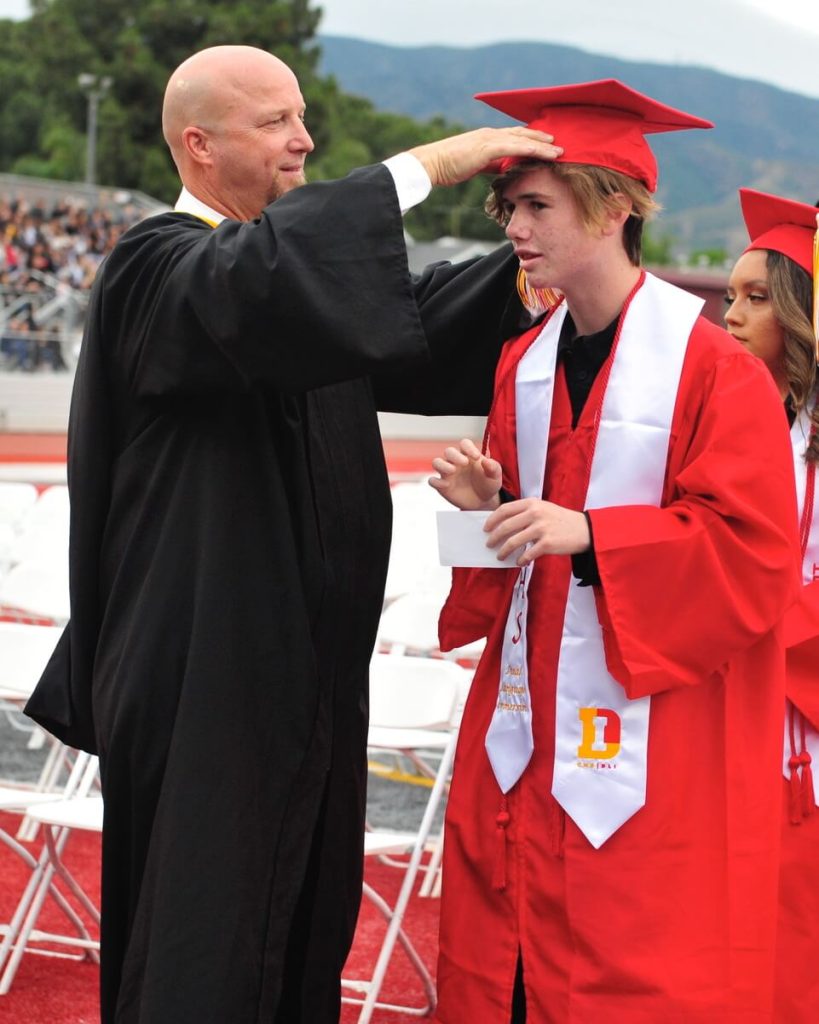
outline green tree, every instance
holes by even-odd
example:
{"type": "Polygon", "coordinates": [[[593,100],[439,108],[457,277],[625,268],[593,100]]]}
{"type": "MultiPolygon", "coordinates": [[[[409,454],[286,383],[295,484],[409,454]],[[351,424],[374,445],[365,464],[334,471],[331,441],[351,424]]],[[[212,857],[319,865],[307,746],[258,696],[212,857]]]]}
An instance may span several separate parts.
{"type": "MultiPolygon", "coordinates": [[[[293,68],[299,78],[307,105],[307,124],[317,148],[307,164],[310,180],[341,177],[354,168],[456,131],[439,117],[420,124],[411,118],[377,111],[369,100],[343,93],[333,77],[321,78],[315,73],[319,52],[314,36],[322,14],[309,0],[32,0],[32,17],[20,23],[5,22],[6,34],[0,33],[0,169],[56,177],[83,178],[87,100],[77,76],[88,73],[111,78],[111,89],[98,105],[97,178],[103,184],[139,189],[170,203],[176,195],[179,181],[162,136],[159,112],[168,75],[188,55],[205,46],[231,42],[259,46],[279,56],[293,68]]],[[[407,218],[408,229],[421,240],[449,233],[498,239],[498,229],[482,214],[487,182],[473,181],[452,189],[438,190],[407,218]]]]}
{"type": "Polygon", "coordinates": [[[690,254],[688,262],[690,266],[701,267],[710,267],[723,268],[729,263],[729,256],[726,250],[722,248],[716,247],[695,250],[690,254]]]}
{"type": "Polygon", "coordinates": [[[670,234],[665,233],[657,237],[648,227],[643,233],[642,250],[643,262],[648,265],[662,266],[671,264],[673,260],[673,249],[674,239],[670,234]]]}
{"type": "MultiPolygon", "coordinates": [[[[88,100],[77,80],[83,72],[111,78],[112,86],[99,111],[98,179],[104,183],[160,192],[158,197],[169,200],[178,186],[162,136],[159,113],[167,75],[190,53],[205,46],[228,42],[256,45],[277,52],[302,78],[313,79],[319,50],[312,42],[321,14],[304,0],[31,0],[32,16],[21,23],[2,22],[6,30],[0,48],[0,169],[35,167],[54,176],[72,168],[68,143],[71,133],[85,134],[88,100]]],[[[71,176],[83,177],[82,167],[71,176]]]]}

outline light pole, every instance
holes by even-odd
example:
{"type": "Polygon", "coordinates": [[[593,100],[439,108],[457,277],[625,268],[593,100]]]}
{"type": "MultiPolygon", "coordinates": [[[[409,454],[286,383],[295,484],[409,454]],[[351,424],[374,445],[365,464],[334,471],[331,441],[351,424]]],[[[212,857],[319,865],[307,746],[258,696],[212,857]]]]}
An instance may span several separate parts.
{"type": "Polygon", "coordinates": [[[96,161],[97,119],[99,102],[106,94],[112,85],[113,79],[109,76],[100,76],[88,73],[83,73],[78,76],[77,82],[86,93],[88,103],[87,110],[87,130],[86,171],[85,180],[87,184],[96,184],[96,161]]]}

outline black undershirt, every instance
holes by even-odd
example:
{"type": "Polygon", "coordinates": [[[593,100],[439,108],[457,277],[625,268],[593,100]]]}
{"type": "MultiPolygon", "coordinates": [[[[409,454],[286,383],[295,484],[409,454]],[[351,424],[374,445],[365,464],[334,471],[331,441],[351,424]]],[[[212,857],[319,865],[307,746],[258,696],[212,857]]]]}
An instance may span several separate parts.
{"type": "Polygon", "coordinates": [[[588,335],[577,335],[575,326],[570,313],[567,313],[561,329],[557,352],[558,361],[563,360],[565,376],[572,409],[572,428],[576,427],[597,375],[611,352],[620,314],[604,330],[588,335]]]}
{"type": "MultiPolygon", "coordinates": [[[[557,360],[563,359],[565,377],[572,410],[572,429],[576,427],[597,375],[611,352],[619,320],[619,315],[603,330],[587,335],[578,335],[571,314],[567,312],[558,343],[557,360]]],[[[581,587],[600,584],[590,516],[584,512],[588,524],[590,536],[590,546],[588,550],[572,556],[572,572],[581,587]]]]}

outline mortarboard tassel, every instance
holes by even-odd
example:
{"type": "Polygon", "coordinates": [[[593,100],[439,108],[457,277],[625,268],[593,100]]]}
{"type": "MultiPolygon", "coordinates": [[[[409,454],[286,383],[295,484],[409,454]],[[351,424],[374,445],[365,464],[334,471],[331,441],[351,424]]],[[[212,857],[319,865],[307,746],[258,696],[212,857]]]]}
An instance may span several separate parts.
{"type": "Polygon", "coordinates": [[[794,755],[789,758],[790,777],[789,778],[789,820],[792,825],[797,825],[801,824],[802,816],[802,795],[799,775],[798,773],[801,760],[800,755],[794,755]]]}
{"type": "Polygon", "coordinates": [[[802,814],[805,818],[812,814],[815,804],[815,799],[812,774],[812,759],[806,745],[806,718],[800,711],[800,744],[802,804],[802,814]]]}
{"type": "Polygon", "coordinates": [[[538,288],[531,286],[524,270],[520,267],[517,277],[517,292],[522,303],[532,315],[537,316],[553,308],[558,302],[560,298],[560,293],[550,288],[538,288]]]}
{"type": "Polygon", "coordinates": [[[797,753],[796,734],[796,726],[795,717],[797,713],[795,706],[788,701],[788,724],[790,747],[790,756],[788,761],[789,773],[789,820],[792,825],[798,825],[802,823],[801,781],[799,777],[799,769],[801,762],[801,756],[797,753]]]}
{"type": "Polygon", "coordinates": [[[803,756],[804,760],[802,768],[802,793],[803,807],[802,812],[804,817],[810,816],[814,811],[816,806],[814,785],[813,784],[812,763],[811,755],[806,751],[803,756]]]}

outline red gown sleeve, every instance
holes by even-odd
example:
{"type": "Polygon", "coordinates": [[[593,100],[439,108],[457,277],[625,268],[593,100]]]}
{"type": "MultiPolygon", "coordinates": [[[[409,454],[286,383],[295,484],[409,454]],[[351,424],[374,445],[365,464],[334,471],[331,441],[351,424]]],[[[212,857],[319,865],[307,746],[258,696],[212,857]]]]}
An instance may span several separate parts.
{"type": "Polygon", "coordinates": [[[590,510],[601,584],[595,591],[609,671],[633,698],[701,682],[778,625],[798,591],[798,546],[795,489],[787,427],[779,398],[762,363],[740,351],[719,357],[707,370],[698,373],[696,355],[683,373],[672,435],[663,507],[631,506],[590,510]]]}

